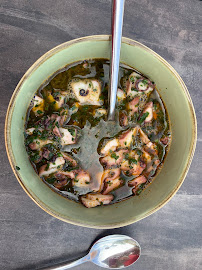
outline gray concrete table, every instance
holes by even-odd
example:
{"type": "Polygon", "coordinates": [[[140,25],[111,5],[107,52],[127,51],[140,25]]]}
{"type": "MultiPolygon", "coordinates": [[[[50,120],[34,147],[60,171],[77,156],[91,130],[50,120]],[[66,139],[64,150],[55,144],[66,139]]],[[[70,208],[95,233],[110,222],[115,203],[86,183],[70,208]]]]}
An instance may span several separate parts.
{"type": "MultiPolygon", "coordinates": [[[[123,35],[139,41],[148,46],[165,58],[179,73],[187,85],[195,107],[198,121],[198,141],[195,156],[188,174],[184,183],[174,198],[159,211],[147,218],[135,224],[123,228],[112,230],[98,230],[79,227],[68,224],[54,218],[43,211],[27,196],[18,183],[9,165],[5,150],[3,133],[5,116],[8,103],[17,83],[28,68],[44,53],[55,46],[68,40],[87,35],[110,33],[110,0],[0,0],[0,72],[1,76],[0,83],[1,104],[0,109],[0,164],[1,168],[0,177],[0,269],[4,270],[13,269],[35,269],[42,266],[47,262],[58,262],[64,259],[69,259],[86,251],[93,240],[101,236],[114,233],[123,233],[133,237],[142,245],[142,255],[140,260],[133,266],[127,269],[148,270],[179,270],[202,269],[202,121],[202,18],[202,2],[197,0],[126,0],[123,35]]],[[[89,263],[75,268],[85,270],[98,269],[100,268],[89,263]]]]}

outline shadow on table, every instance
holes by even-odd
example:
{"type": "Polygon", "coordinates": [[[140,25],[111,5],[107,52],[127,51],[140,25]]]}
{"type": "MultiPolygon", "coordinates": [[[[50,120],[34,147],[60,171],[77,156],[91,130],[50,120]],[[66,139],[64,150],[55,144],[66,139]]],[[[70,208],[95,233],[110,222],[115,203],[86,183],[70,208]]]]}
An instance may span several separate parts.
{"type": "Polygon", "coordinates": [[[68,258],[72,258],[70,259],[68,261],[67,256],[64,255],[60,257],[52,259],[45,260],[40,262],[37,262],[37,264],[29,264],[23,267],[17,268],[14,269],[17,270],[39,270],[48,267],[56,265],[61,263],[66,262],[68,263],[78,259],[84,256],[88,253],[88,250],[81,252],[75,255],[74,253],[68,255],[68,258]]]}
{"type": "Polygon", "coordinates": [[[30,264],[20,268],[16,268],[15,270],[29,270],[27,269],[37,270],[44,269],[42,268],[48,267],[59,264],[63,262],[71,262],[80,258],[86,255],[89,251],[92,245],[97,241],[101,238],[109,235],[118,234],[122,234],[130,236],[130,234],[126,228],[127,227],[123,228],[123,227],[121,228],[106,230],[98,234],[98,235],[94,240],[92,243],[92,244],[87,250],[79,253],[75,255],[74,253],[70,254],[68,254],[68,258],[72,258],[69,260],[67,260],[67,257],[63,255],[62,257],[46,260],[40,262],[36,264],[30,264]]]}

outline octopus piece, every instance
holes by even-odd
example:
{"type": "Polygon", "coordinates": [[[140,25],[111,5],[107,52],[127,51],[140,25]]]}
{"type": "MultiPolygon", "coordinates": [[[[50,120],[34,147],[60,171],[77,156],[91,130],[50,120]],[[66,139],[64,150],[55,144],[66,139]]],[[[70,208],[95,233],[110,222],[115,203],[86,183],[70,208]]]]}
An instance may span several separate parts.
{"type": "Polygon", "coordinates": [[[69,171],[71,172],[65,171],[57,171],[57,173],[55,173],[55,178],[56,176],[57,180],[61,181],[65,179],[69,179],[67,178],[73,179],[75,178],[76,172],[74,171],[69,171]]]}
{"type": "Polygon", "coordinates": [[[72,127],[70,128],[59,128],[59,129],[61,136],[61,144],[62,146],[69,145],[77,143],[76,142],[77,129],[72,127]]]}
{"type": "Polygon", "coordinates": [[[164,137],[159,140],[165,145],[167,145],[169,142],[169,137],[164,137]]]}
{"type": "Polygon", "coordinates": [[[118,137],[120,147],[125,148],[129,147],[131,144],[133,140],[133,139],[136,135],[138,131],[138,127],[134,127],[136,128],[131,128],[133,129],[128,130],[120,135],[119,138],[118,137]]]}
{"type": "Polygon", "coordinates": [[[58,95],[56,96],[58,97],[55,97],[56,104],[55,104],[58,109],[62,107],[64,105],[65,101],[65,99],[66,95],[62,95],[60,94],[58,95]]]}
{"type": "Polygon", "coordinates": [[[69,163],[74,167],[76,167],[78,163],[77,162],[76,160],[72,158],[73,157],[63,152],[61,152],[62,155],[64,159],[68,161],[68,163],[69,163]]]}
{"type": "Polygon", "coordinates": [[[42,115],[44,112],[44,99],[36,95],[35,95],[33,99],[33,105],[34,105],[32,109],[32,110],[35,114],[37,116],[42,115]]]}
{"type": "Polygon", "coordinates": [[[100,163],[106,168],[118,167],[121,163],[124,158],[124,154],[128,152],[128,150],[125,150],[121,149],[121,150],[113,152],[108,155],[104,157],[101,157],[100,159],[100,163]]]}
{"type": "Polygon", "coordinates": [[[59,129],[56,125],[53,129],[53,134],[59,137],[61,137],[61,134],[59,129]]]}
{"type": "Polygon", "coordinates": [[[59,157],[57,158],[56,158],[55,162],[49,162],[46,164],[41,166],[39,170],[39,175],[40,177],[45,176],[46,176],[57,171],[64,165],[65,161],[63,157],[59,157]]]}
{"type": "Polygon", "coordinates": [[[101,84],[98,80],[82,79],[76,78],[72,80],[71,80],[68,86],[69,89],[72,90],[72,94],[76,97],[80,104],[93,105],[101,105],[101,103],[99,99],[101,92],[101,84]]]}
{"type": "Polygon", "coordinates": [[[128,113],[131,115],[132,115],[137,112],[138,112],[138,106],[140,98],[139,97],[135,97],[134,99],[129,102],[127,107],[130,112],[128,113]]]}
{"type": "Polygon", "coordinates": [[[49,160],[50,154],[51,154],[50,150],[44,147],[42,151],[42,155],[45,159],[49,160]]]}
{"type": "Polygon", "coordinates": [[[127,127],[129,123],[128,120],[128,118],[126,112],[122,111],[124,112],[121,111],[119,114],[119,120],[120,126],[125,127],[127,127]]]}
{"type": "Polygon", "coordinates": [[[82,196],[81,197],[81,201],[85,207],[90,208],[95,207],[99,205],[103,204],[105,205],[110,203],[113,199],[114,198],[113,195],[110,194],[106,195],[101,194],[97,193],[98,194],[89,193],[89,194],[82,196]]]}
{"type": "Polygon", "coordinates": [[[48,144],[53,143],[53,141],[47,139],[47,140],[34,139],[32,143],[29,144],[30,149],[34,150],[38,150],[42,148],[43,147],[48,144]]]}
{"type": "Polygon", "coordinates": [[[147,135],[143,132],[141,128],[139,128],[139,134],[141,139],[144,144],[148,144],[150,141],[147,135]]]}
{"type": "Polygon", "coordinates": [[[153,91],[155,86],[150,80],[143,77],[139,74],[135,72],[134,72],[132,73],[131,73],[126,83],[126,87],[127,95],[130,96],[138,96],[143,94],[141,93],[145,93],[147,94],[153,91]]]}
{"type": "Polygon", "coordinates": [[[35,130],[35,128],[28,128],[26,131],[27,136],[28,135],[32,135],[35,130]]]}
{"type": "Polygon", "coordinates": [[[135,195],[138,189],[139,189],[140,185],[146,183],[147,180],[145,176],[141,175],[136,178],[128,182],[128,185],[133,187],[134,186],[134,188],[132,190],[132,191],[135,195]]]}
{"type": "Polygon", "coordinates": [[[67,185],[68,181],[69,180],[65,179],[61,181],[55,181],[53,184],[54,187],[58,189],[60,189],[66,185],[67,185]]]}
{"type": "Polygon", "coordinates": [[[105,155],[106,155],[111,151],[115,151],[119,144],[118,139],[114,139],[107,141],[107,142],[102,149],[101,148],[100,154],[105,155]]]}
{"type": "Polygon", "coordinates": [[[76,170],[75,177],[76,178],[72,179],[72,185],[80,188],[89,187],[90,181],[90,175],[85,171],[81,169],[77,171],[76,170]]]}
{"type": "Polygon", "coordinates": [[[134,186],[132,187],[137,186],[146,182],[147,180],[145,176],[141,175],[128,182],[129,187],[130,186],[134,186]]]}
{"type": "Polygon", "coordinates": [[[111,180],[113,180],[120,176],[121,171],[120,168],[117,168],[113,169],[109,169],[104,171],[102,177],[102,181],[111,180]]]}
{"type": "Polygon", "coordinates": [[[124,91],[118,88],[117,93],[117,98],[118,102],[123,101],[126,97],[126,95],[124,91]]]}
{"type": "Polygon", "coordinates": [[[144,122],[147,123],[152,121],[153,117],[153,102],[152,101],[148,103],[147,103],[144,110],[143,109],[143,114],[147,113],[149,115],[145,118],[144,122]]]}
{"type": "Polygon", "coordinates": [[[128,175],[130,175],[139,176],[143,171],[146,167],[146,164],[142,161],[137,161],[137,163],[130,163],[130,161],[126,160],[121,164],[121,170],[128,175]]]}
{"type": "Polygon", "coordinates": [[[104,194],[104,195],[109,193],[113,190],[118,188],[123,184],[123,180],[118,177],[118,178],[111,180],[109,180],[105,181],[104,188],[102,194],[104,194]]]}

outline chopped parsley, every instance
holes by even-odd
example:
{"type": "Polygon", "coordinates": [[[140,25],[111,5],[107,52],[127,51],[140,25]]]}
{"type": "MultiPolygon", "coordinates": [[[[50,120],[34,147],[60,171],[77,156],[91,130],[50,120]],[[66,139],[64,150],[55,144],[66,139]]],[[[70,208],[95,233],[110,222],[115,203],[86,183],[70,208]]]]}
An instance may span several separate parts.
{"type": "Polygon", "coordinates": [[[145,112],[147,113],[143,113],[143,114],[138,121],[139,124],[143,123],[148,116],[149,114],[149,112],[145,112]]]}
{"type": "Polygon", "coordinates": [[[115,154],[117,153],[112,153],[111,156],[113,158],[116,160],[118,160],[119,156],[117,155],[115,154]]]}

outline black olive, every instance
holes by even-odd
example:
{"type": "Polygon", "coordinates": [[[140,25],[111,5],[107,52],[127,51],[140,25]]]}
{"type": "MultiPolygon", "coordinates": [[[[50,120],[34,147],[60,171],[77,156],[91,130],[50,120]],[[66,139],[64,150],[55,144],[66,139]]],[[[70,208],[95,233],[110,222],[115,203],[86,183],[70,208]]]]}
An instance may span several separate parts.
{"type": "Polygon", "coordinates": [[[89,92],[88,89],[86,92],[84,89],[80,89],[79,93],[81,97],[82,96],[87,96],[89,92]]]}

